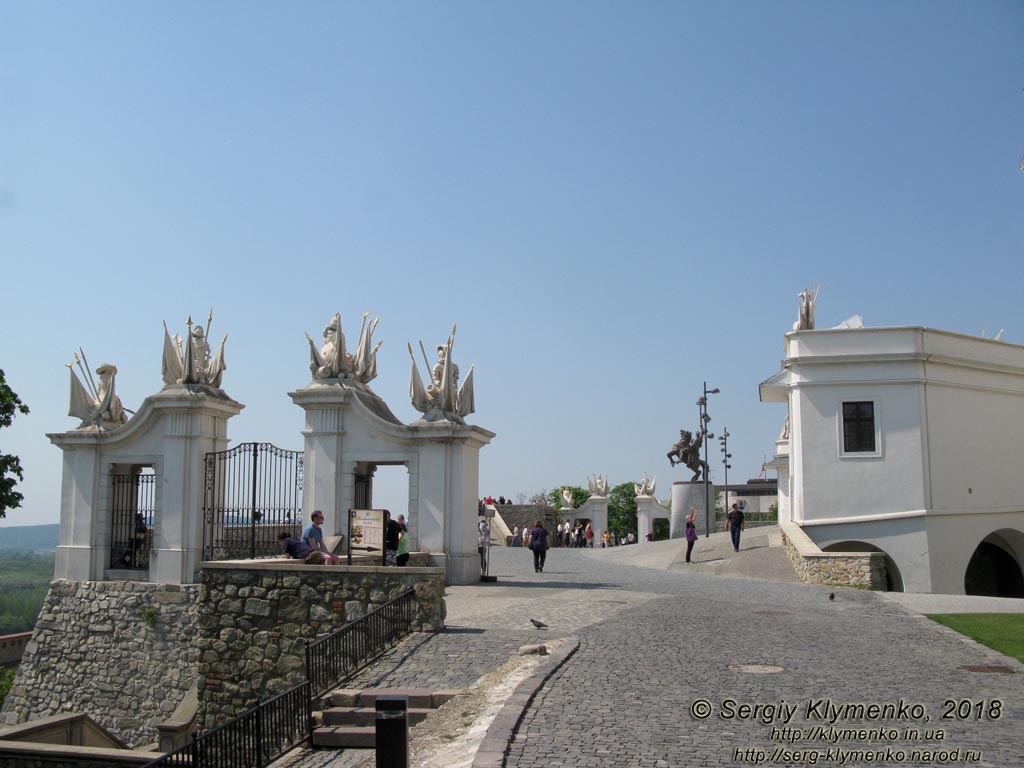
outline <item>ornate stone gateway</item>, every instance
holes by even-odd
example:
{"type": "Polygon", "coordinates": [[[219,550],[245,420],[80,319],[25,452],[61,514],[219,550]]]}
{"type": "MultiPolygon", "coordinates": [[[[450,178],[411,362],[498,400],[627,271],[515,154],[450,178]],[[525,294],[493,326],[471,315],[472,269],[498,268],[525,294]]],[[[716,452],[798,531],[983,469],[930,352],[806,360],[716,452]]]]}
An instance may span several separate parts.
{"type": "Polygon", "coordinates": [[[203,560],[253,558],[278,554],[277,533],[284,530],[295,536],[301,535],[304,452],[284,450],[271,443],[241,443],[230,450],[207,453],[205,459],[205,490],[203,508],[203,560]]]}
{"type": "Polygon", "coordinates": [[[379,321],[364,314],[353,354],[347,346],[340,311],[328,321],[319,344],[308,336],[310,384],[288,394],[304,412],[304,451],[287,451],[267,443],[247,443],[228,450],[227,421],[245,408],[220,388],[226,368],[223,337],[216,352],[209,345],[212,311],[205,326],[188,321],[183,337],[164,329],[161,390],[147,398],[132,417],[115,393],[116,366],[104,363],[92,373],[84,354],[70,365],[70,414],[81,421],[77,428],[48,436],[64,453],[61,529],[54,577],[78,581],[135,578],[166,584],[195,583],[203,561],[253,558],[276,555],[281,530],[298,537],[314,509],[323,511],[325,536],[349,536],[349,510],[372,507],[374,471],[381,466],[402,466],[409,473],[408,496],[404,505],[411,549],[429,555],[433,566],[444,567],[449,584],[467,584],[480,580],[476,525],[479,452],[495,435],[464,420],[475,411],[472,364],[462,384],[453,356],[454,326],[433,367],[424,353],[431,380],[425,385],[413,363],[410,385],[410,402],[423,416],[409,425],[399,419],[369,385],[377,376],[375,330],[379,321]]]}

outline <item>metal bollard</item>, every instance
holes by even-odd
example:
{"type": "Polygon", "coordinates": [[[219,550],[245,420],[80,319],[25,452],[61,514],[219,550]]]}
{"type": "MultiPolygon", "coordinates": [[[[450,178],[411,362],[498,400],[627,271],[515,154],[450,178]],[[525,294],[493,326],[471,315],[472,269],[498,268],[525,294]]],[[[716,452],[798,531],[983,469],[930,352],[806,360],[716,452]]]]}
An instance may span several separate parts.
{"type": "Polygon", "coordinates": [[[408,696],[377,696],[375,703],[376,712],[375,725],[376,753],[376,768],[409,768],[409,729],[407,712],[408,708],[408,696]]]}

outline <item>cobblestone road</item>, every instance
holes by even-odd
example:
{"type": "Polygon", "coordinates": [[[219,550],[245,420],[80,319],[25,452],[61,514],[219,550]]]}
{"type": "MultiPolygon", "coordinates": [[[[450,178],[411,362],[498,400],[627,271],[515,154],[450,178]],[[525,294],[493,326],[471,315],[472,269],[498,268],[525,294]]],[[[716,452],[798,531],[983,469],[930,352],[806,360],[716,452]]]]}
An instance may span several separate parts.
{"type": "MultiPolygon", "coordinates": [[[[637,547],[614,551],[552,550],[544,574],[534,574],[529,551],[492,550],[492,571],[500,581],[448,590],[448,632],[414,637],[351,682],[351,687],[467,688],[504,662],[523,644],[576,635],[581,648],[537,691],[506,757],[509,768],[612,766],[656,768],[721,765],[935,765],[1024,766],[1021,665],[1010,661],[1017,674],[969,672],[961,665],[1006,665],[1003,657],[869,592],[715,577],[683,564],[668,549],[652,559],[653,567],[644,567],[637,547]],[[899,716],[868,721],[844,712],[830,717],[827,704],[907,704],[899,716]],[[776,706],[745,718],[722,718],[730,702],[776,706]],[[946,700],[972,703],[969,718],[942,720],[946,700]],[[832,741],[843,729],[886,728],[887,733],[832,741]],[[990,715],[994,701],[1001,702],[1000,719],[974,719],[976,702],[990,715]],[[711,717],[701,721],[690,713],[698,699],[710,702],[711,717]],[[881,755],[842,758],[836,750],[883,750],[881,755]],[[932,751],[958,750],[959,756],[945,763],[932,751]],[[547,631],[532,628],[530,617],[549,624],[547,631]],[[796,705],[787,722],[779,710],[796,705]],[[981,753],[974,762],[965,758],[969,749],[981,753]],[[906,738],[907,728],[917,729],[917,738],[906,738]],[[896,740],[887,740],[889,728],[896,728],[896,740]]],[[[313,752],[285,763],[306,768],[355,764],[354,755],[313,752]]],[[[766,564],[782,552],[759,552],[766,564]]]]}
{"type": "Polygon", "coordinates": [[[685,573],[620,567],[595,554],[574,559],[573,578],[582,584],[615,583],[623,589],[664,596],[639,603],[579,632],[581,650],[537,693],[508,755],[507,766],[697,766],[731,764],[794,765],[840,765],[839,750],[881,750],[883,754],[845,760],[846,765],[930,765],[944,762],[934,751],[960,750],[952,762],[966,764],[967,749],[978,752],[976,766],[1024,766],[1024,726],[1021,703],[1024,676],[1017,674],[978,673],[961,669],[961,665],[1004,665],[1007,659],[869,592],[715,578],[685,573]],[[872,702],[896,704],[897,716],[869,720],[847,712],[831,717],[826,707],[872,702]],[[776,705],[776,710],[725,719],[730,700],[744,704],[776,705]],[[896,729],[896,733],[829,741],[842,729],[896,729]],[[967,718],[942,719],[948,700],[970,703],[967,718]],[[699,721],[690,710],[699,699],[710,703],[710,718],[699,721]],[[779,713],[782,703],[796,706],[788,724],[779,713]],[[999,719],[975,719],[979,701],[984,715],[1000,715],[999,719]],[[918,738],[905,738],[908,727],[918,738]]]}

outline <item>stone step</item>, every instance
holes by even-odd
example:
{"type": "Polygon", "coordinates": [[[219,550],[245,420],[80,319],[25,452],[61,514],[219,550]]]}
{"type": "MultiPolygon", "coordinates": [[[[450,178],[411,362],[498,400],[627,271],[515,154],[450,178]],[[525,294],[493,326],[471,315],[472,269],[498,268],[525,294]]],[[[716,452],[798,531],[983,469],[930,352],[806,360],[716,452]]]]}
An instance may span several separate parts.
{"type": "Polygon", "coordinates": [[[374,707],[377,695],[408,696],[408,708],[437,708],[461,692],[456,690],[445,690],[435,691],[428,689],[400,688],[373,688],[369,689],[339,689],[331,692],[328,697],[331,705],[337,707],[374,707]]]}
{"type": "Polygon", "coordinates": [[[313,745],[317,747],[335,747],[371,749],[375,747],[375,726],[322,726],[314,729],[312,739],[313,745]]]}
{"type": "MultiPolygon", "coordinates": [[[[376,719],[376,707],[333,707],[323,711],[323,726],[374,726],[376,719]]],[[[424,720],[435,709],[429,708],[409,708],[407,712],[408,721],[410,725],[415,725],[424,720]]]]}
{"type": "Polygon", "coordinates": [[[396,688],[374,688],[370,689],[340,689],[333,691],[326,697],[332,706],[321,711],[323,725],[314,729],[312,743],[317,747],[374,749],[375,745],[376,700],[378,696],[406,696],[408,700],[408,716],[410,726],[419,723],[435,709],[463,692],[458,690],[405,689],[396,688]]]}

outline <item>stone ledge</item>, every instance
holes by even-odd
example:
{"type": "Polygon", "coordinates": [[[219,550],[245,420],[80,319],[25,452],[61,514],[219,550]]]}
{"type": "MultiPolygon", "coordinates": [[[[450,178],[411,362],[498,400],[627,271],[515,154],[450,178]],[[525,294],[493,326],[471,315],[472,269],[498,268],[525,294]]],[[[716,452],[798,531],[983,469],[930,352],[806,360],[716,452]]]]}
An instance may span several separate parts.
{"type": "Polygon", "coordinates": [[[886,589],[885,554],[878,552],[823,552],[800,527],[791,523],[779,523],[786,553],[801,581],[810,584],[829,584],[886,589]]]}
{"type": "Polygon", "coordinates": [[[239,560],[207,561],[200,564],[203,570],[236,570],[240,569],[273,572],[285,571],[333,573],[382,574],[394,575],[404,573],[414,575],[445,575],[446,569],[438,567],[400,567],[345,565],[310,565],[291,559],[269,559],[267,560],[239,560]]]}

